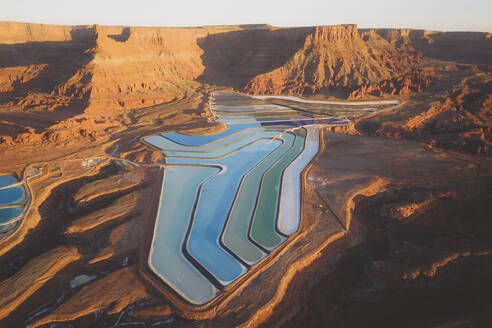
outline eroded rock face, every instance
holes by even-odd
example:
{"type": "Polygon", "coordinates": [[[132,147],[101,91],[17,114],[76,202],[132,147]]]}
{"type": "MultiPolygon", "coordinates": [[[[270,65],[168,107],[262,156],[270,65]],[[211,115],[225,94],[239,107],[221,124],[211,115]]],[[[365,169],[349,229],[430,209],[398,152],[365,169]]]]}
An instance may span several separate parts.
{"type": "Polygon", "coordinates": [[[342,25],[317,27],[307,36],[303,45],[286,64],[270,72],[258,75],[249,82],[244,89],[248,92],[256,94],[291,94],[316,93],[321,90],[341,88],[351,90],[360,86],[397,78],[408,72],[410,68],[419,62],[419,57],[415,54],[406,53],[397,49],[375,33],[362,37],[358,32],[356,25],[342,25]]]}
{"type": "Polygon", "coordinates": [[[485,75],[477,78],[467,80],[457,85],[451,90],[443,91],[443,95],[428,104],[409,106],[401,109],[398,115],[391,118],[372,118],[362,119],[355,124],[356,129],[362,133],[375,135],[418,140],[426,143],[431,147],[437,147],[475,154],[487,155],[491,154],[491,134],[492,90],[492,82],[489,76],[485,75]]]}
{"type": "Polygon", "coordinates": [[[407,325],[412,327],[434,325],[438,326],[455,325],[465,321],[472,325],[485,326],[490,324],[490,302],[487,296],[492,288],[490,278],[492,253],[489,234],[490,226],[486,223],[490,207],[483,197],[490,197],[490,178],[468,180],[456,179],[444,185],[408,187],[388,190],[369,197],[358,199],[355,209],[360,227],[367,239],[360,245],[342,253],[336,265],[330,268],[318,284],[309,292],[308,303],[287,327],[324,327],[328,321],[334,326],[349,327],[371,326],[388,327],[407,325]],[[409,204],[412,199],[417,202],[409,204]]]}
{"type": "Polygon", "coordinates": [[[354,100],[363,99],[369,96],[375,96],[379,97],[388,95],[395,96],[405,96],[417,93],[420,93],[430,86],[436,73],[431,70],[415,69],[406,74],[395,78],[378,82],[366,84],[354,89],[348,96],[348,99],[354,100]]]}
{"type": "MultiPolygon", "coordinates": [[[[447,60],[477,64],[483,64],[492,65],[492,59],[490,55],[492,52],[492,34],[485,32],[444,32],[424,30],[396,29],[375,29],[368,32],[378,34],[387,40],[392,44],[399,48],[422,52],[423,56],[447,60]]],[[[366,32],[369,30],[361,30],[361,32],[366,32]]]]}
{"type": "MultiPolygon", "coordinates": [[[[490,75],[490,52],[492,39],[488,33],[448,33],[395,29],[358,30],[356,25],[345,25],[295,28],[275,28],[267,25],[190,28],[152,28],[93,26],[59,26],[2,22],[0,26],[0,108],[0,147],[11,147],[21,144],[59,144],[74,140],[93,143],[111,127],[129,123],[123,117],[118,123],[104,117],[187,98],[198,91],[213,86],[233,88],[256,94],[318,94],[342,96],[351,100],[375,97],[412,97],[435,86],[434,94],[451,88],[441,70],[459,72],[470,69],[476,75],[490,75]],[[451,63],[438,65],[428,61],[427,57],[478,64],[472,67],[451,63]]],[[[414,120],[405,125],[405,132],[379,131],[380,135],[405,137],[427,135],[428,126],[442,130],[455,131],[454,126],[464,126],[459,138],[475,145],[472,152],[487,153],[489,132],[485,121],[479,124],[461,111],[451,113],[443,108],[452,106],[443,101],[437,108],[429,103],[418,105],[429,109],[425,114],[415,110],[414,120]],[[462,120],[475,122],[472,129],[462,120]]],[[[461,142],[445,141],[429,137],[426,141],[433,145],[462,149],[461,142]]]]}
{"type": "MultiPolygon", "coordinates": [[[[182,97],[188,90],[199,86],[195,81],[237,87],[253,93],[315,93],[326,88],[340,88],[352,90],[360,86],[399,78],[420,60],[416,54],[399,49],[374,32],[359,34],[356,25],[325,26],[313,28],[293,28],[279,29],[267,27],[257,29],[223,28],[151,28],[84,26],[75,27],[12,23],[2,23],[0,27],[9,37],[4,36],[5,49],[0,55],[3,61],[0,71],[1,98],[11,106],[48,110],[75,108],[96,111],[146,107],[182,97]]],[[[410,87],[404,78],[402,88],[410,87]]]]}

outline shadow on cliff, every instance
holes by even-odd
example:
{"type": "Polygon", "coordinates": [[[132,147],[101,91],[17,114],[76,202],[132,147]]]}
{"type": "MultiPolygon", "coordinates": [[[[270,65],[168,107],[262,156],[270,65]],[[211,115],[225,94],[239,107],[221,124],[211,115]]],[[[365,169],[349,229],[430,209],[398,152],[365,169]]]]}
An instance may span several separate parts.
{"type": "MultiPolygon", "coordinates": [[[[14,44],[0,44],[0,68],[11,68],[20,72],[17,78],[13,80],[11,90],[7,92],[0,92],[0,105],[15,104],[23,109],[23,113],[11,112],[0,112],[0,120],[12,121],[17,122],[20,118],[22,123],[32,127],[38,132],[42,131],[57,121],[63,120],[83,112],[87,106],[89,94],[76,95],[77,91],[74,86],[66,86],[67,82],[84,66],[90,62],[94,57],[90,49],[95,46],[94,32],[92,27],[79,27],[71,30],[71,41],[58,41],[30,42],[14,44]],[[37,65],[39,66],[30,69],[36,71],[33,78],[24,77],[27,67],[37,65]],[[58,103],[52,99],[58,96],[67,96],[72,99],[67,103],[58,103]],[[29,108],[36,107],[42,109],[45,102],[49,103],[50,110],[40,110],[30,113],[29,108]]],[[[83,76],[77,83],[82,86],[90,81],[90,76],[83,76]]]]}
{"type": "Polygon", "coordinates": [[[110,38],[118,42],[125,42],[129,39],[130,35],[130,29],[129,27],[125,27],[121,30],[123,31],[119,34],[114,34],[106,35],[110,38]]]}
{"type": "Polygon", "coordinates": [[[314,27],[305,27],[301,28],[281,29],[275,30],[258,28],[213,34],[203,38],[198,39],[197,43],[204,52],[201,57],[205,70],[203,74],[197,78],[198,82],[221,86],[233,87],[239,89],[245,86],[247,82],[257,75],[271,71],[285,64],[304,44],[308,34],[314,31],[314,27]]]}
{"type": "Polygon", "coordinates": [[[95,45],[92,28],[81,28],[71,31],[72,41],[60,42],[30,42],[19,44],[0,44],[0,68],[39,65],[45,65],[36,77],[26,82],[19,80],[14,81],[14,88],[13,95],[18,97],[27,95],[30,92],[35,92],[50,93],[54,91],[55,87],[66,83],[80,68],[88,63],[93,59],[93,55],[88,50],[95,45]]]}
{"type": "MultiPolygon", "coordinates": [[[[377,33],[398,48],[411,48],[422,53],[424,57],[436,58],[437,59],[462,63],[481,65],[492,65],[492,40],[490,33],[482,32],[443,32],[419,30],[410,30],[403,34],[400,29],[375,29],[376,34],[377,33]]],[[[360,29],[359,32],[368,32],[370,29],[360,29]]]]}

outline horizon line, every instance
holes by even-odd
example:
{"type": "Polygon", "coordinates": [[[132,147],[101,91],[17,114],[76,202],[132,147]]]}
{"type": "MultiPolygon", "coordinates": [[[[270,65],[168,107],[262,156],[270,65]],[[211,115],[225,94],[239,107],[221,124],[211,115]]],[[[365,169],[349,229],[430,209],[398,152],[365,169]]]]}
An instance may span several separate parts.
{"type": "Polygon", "coordinates": [[[297,28],[310,27],[333,26],[356,25],[358,30],[371,29],[383,29],[406,30],[423,31],[447,33],[483,33],[492,34],[492,32],[480,30],[444,30],[420,28],[404,27],[362,27],[355,23],[328,24],[302,25],[272,25],[268,23],[251,23],[229,24],[194,25],[184,26],[171,25],[167,26],[161,25],[112,25],[95,23],[87,24],[72,24],[46,23],[32,22],[24,21],[4,20],[0,19],[0,23],[8,23],[27,24],[53,26],[93,26],[95,25],[107,27],[124,27],[147,28],[195,28],[218,27],[264,26],[266,27],[281,28],[297,28]]]}

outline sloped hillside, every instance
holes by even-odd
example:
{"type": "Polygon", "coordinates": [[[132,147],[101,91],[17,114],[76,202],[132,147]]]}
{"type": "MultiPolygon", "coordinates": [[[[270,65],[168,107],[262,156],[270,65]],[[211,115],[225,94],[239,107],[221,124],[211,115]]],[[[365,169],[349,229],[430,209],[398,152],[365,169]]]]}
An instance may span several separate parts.
{"type": "Polygon", "coordinates": [[[303,46],[283,65],[269,72],[256,76],[246,85],[245,90],[255,94],[278,94],[283,93],[292,94],[315,93],[321,90],[338,88],[352,90],[359,86],[391,79],[398,77],[410,70],[411,66],[418,63],[419,59],[416,55],[398,50],[384,39],[373,33],[364,40],[358,32],[356,25],[342,25],[317,27],[306,38],[303,46]]]}
{"type": "Polygon", "coordinates": [[[120,28],[114,34],[97,26],[95,28],[96,46],[92,49],[93,59],[71,82],[75,85],[82,83],[84,76],[90,76],[89,82],[90,92],[88,110],[103,110],[145,107],[172,100],[183,96],[193,85],[193,81],[203,72],[204,68],[200,60],[201,50],[196,43],[196,38],[205,35],[206,31],[201,29],[143,28],[120,28]]]}
{"type": "MultiPolygon", "coordinates": [[[[472,64],[481,64],[492,65],[492,33],[483,32],[445,32],[425,30],[397,29],[374,29],[373,31],[381,36],[392,44],[401,49],[421,52],[423,56],[440,59],[467,63],[472,64]]],[[[361,34],[370,30],[360,30],[361,34]]]]}

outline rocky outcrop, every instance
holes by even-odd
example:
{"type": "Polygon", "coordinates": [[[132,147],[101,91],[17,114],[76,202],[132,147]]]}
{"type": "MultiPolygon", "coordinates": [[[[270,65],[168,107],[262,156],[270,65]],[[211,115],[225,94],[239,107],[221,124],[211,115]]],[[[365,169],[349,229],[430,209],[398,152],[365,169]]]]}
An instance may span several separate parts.
{"type": "Polygon", "coordinates": [[[273,71],[256,76],[244,87],[245,91],[256,94],[312,94],[323,90],[340,88],[350,91],[361,86],[399,78],[420,60],[417,55],[400,51],[390,44],[384,39],[375,33],[371,33],[361,36],[358,32],[356,25],[341,25],[317,27],[306,38],[304,44],[292,57],[288,62],[273,71]]]}
{"type": "Polygon", "coordinates": [[[207,31],[198,29],[147,28],[124,28],[116,34],[111,34],[100,27],[95,25],[96,45],[92,50],[94,58],[84,69],[86,73],[82,73],[81,79],[86,75],[90,75],[90,92],[88,110],[103,110],[146,107],[181,97],[193,86],[192,82],[203,72],[204,68],[200,60],[201,50],[196,43],[198,37],[206,35],[207,31]]]}
{"type": "Polygon", "coordinates": [[[492,58],[490,55],[492,52],[492,33],[482,32],[444,32],[424,30],[398,29],[375,29],[373,30],[361,30],[362,33],[372,32],[376,33],[398,48],[407,50],[420,52],[426,57],[469,63],[492,65],[492,58]]]}
{"type": "Polygon", "coordinates": [[[449,95],[445,94],[436,101],[418,106],[409,105],[390,117],[371,117],[358,121],[354,127],[363,134],[385,136],[396,138],[414,139],[426,143],[431,147],[435,147],[489,156],[492,152],[492,122],[490,114],[492,110],[492,82],[489,76],[481,79],[470,79],[455,87],[450,91],[449,95]]]}
{"type": "MultiPolygon", "coordinates": [[[[475,65],[448,63],[445,69],[462,79],[466,75],[457,72],[470,71],[482,80],[491,70],[487,67],[492,47],[490,33],[447,33],[398,29],[358,30],[356,25],[345,25],[293,28],[277,28],[266,25],[187,28],[155,28],[92,26],[61,26],[0,22],[0,146],[22,144],[56,143],[76,138],[93,141],[115,122],[99,118],[111,113],[127,112],[185,98],[217,86],[238,89],[255,94],[329,94],[351,99],[391,96],[412,96],[433,87],[436,94],[453,89],[455,85],[433,86],[448,83],[435,63],[422,59],[428,57],[475,63],[475,65]],[[86,113],[90,118],[72,118],[86,113]]],[[[426,100],[398,126],[385,123],[384,129],[372,121],[357,122],[356,127],[360,133],[371,133],[395,137],[416,138],[434,145],[488,154],[490,148],[488,119],[460,109],[460,100],[450,94],[438,102],[426,100]],[[459,133],[458,139],[452,137],[451,133],[459,133]],[[443,139],[435,134],[450,136],[443,139]]],[[[485,97],[484,91],[462,91],[474,93],[469,97],[485,97]]],[[[484,98],[482,108],[486,113],[490,106],[484,98]]]]}
{"type": "MultiPolygon", "coordinates": [[[[490,279],[492,252],[489,235],[490,227],[488,218],[491,206],[486,200],[490,194],[490,176],[475,178],[454,178],[444,185],[426,181],[417,182],[418,178],[414,176],[407,185],[399,180],[398,186],[387,186],[386,190],[371,196],[357,198],[354,214],[365,240],[359,244],[338,254],[338,260],[335,264],[322,267],[327,273],[312,275],[321,278],[307,293],[306,302],[298,313],[289,317],[290,322],[285,327],[323,327],[328,325],[346,327],[376,326],[381,327],[392,327],[406,325],[414,327],[431,326],[459,326],[463,321],[480,327],[490,325],[489,311],[491,304],[487,296],[492,287],[490,279]]],[[[449,176],[454,175],[456,171],[449,171],[449,176]]]]}
{"type": "Polygon", "coordinates": [[[108,111],[126,108],[135,108],[146,107],[178,98],[198,84],[192,82],[205,71],[200,58],[203,52],[197,44],[197,39],[206,36],[209,31],[205,28],[186,29],[172,28],[131,28],[91,26],[50,26],[34,24],[4,23],[0,25],[0,32],[13,28],[15,32],[9,38],[5,38],[0,48],[0,100],[12,107],[51,110],[64,108],[74,110],[74,101],[82,102],[80,110],[97,110],[108,111]]]}
{"type": "Polygon", "coordinates": [[[356,99],[368,96],[401,95],[420,92],[429,86],[432,77],[429,71],[422,70],[420,53],[428,57],[457,60],[489,65],[492,42],[491,33],[447,33],[399,29],[358,30],[356,25],[347,25],[294,28],[274,28],[269,25],[190,28],[147,28],[87,26],[61,26],[0,22],[0,102],[14,108],[41,110],[68,109],[82,111],[87,109],[99,111],[146,107],[179,98],[202,83],[232,87],[256,94],[292,94],[315,93],[325,90],[344,90],[346,96],[356,99]]]}
{"type": "MultiPolygon", "coordinates": [[[[0,101],[20,109],[51,110],[60,109],[102,111],[146,107],[179,98],[202,83],[235,87],[253,93],[314,93],[327,88],[357,89],[362,86],[373,88],[373,84],[399,79],[409,80],[401,77],[420,59],[416,55],[397,49],[374,31],[360,35],[355,25],[349,25],[296,28],[275,28],[268,26],[250,27],[150,28],[85,26],[54,26],[34,24],[1,23],[0,30],[14,30],[3,36],[0,56],[2,63],[0,70],[0,101]]],[[[420,89],[408,87],[403,81],[401,91],[406,92],[420,89]]],[[[373,92],[358,91],[358,97],[373,92]]],[[[392,86],[382,86],[386,90],[392,86]]]]}
{"type": "Polygon", "coordinates": [[[373,96],[380,97],[389,95],[394,96],[404,96],[422,92],[431,85],[433,79],[436,75],[433,70],[415,69],[402,76],[380,82],[365,84],[355,89],[346,97],[351,100],[356,100],[365,98],[369,96],[373,96]]]}

